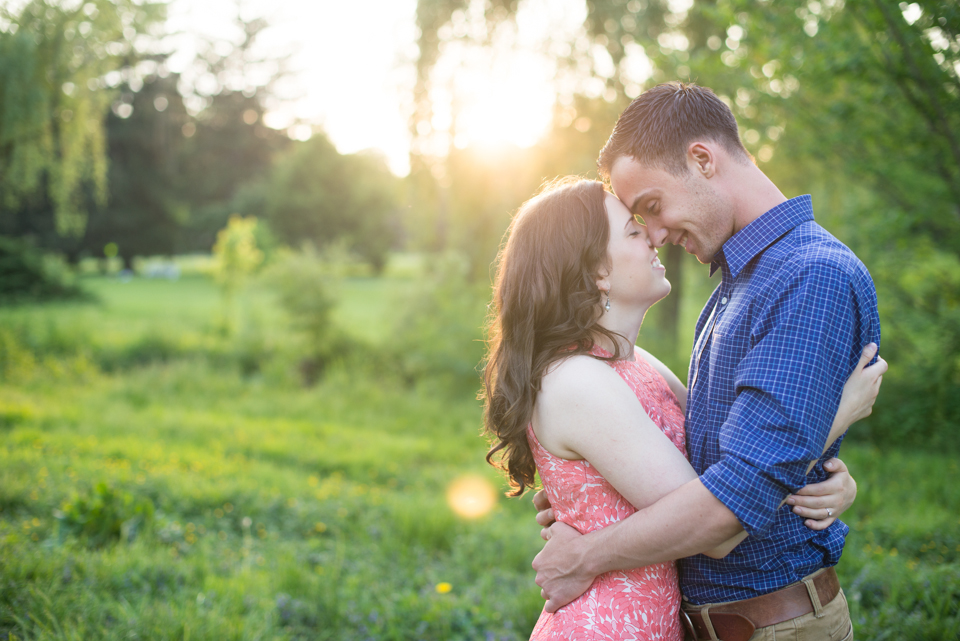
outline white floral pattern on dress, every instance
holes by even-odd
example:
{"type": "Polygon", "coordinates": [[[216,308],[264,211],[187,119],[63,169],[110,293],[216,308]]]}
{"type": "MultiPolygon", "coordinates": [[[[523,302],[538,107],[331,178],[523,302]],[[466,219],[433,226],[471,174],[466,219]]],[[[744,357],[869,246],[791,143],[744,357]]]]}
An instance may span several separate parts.
{"type": "MultiPolygon", "coordinates": [[[[586,593],[553,614],[543,611],[531,635],[531,641],[581,640],[586,641],[656,640],[682,641],[683,633],[679,620],[680,594],[675,563],[656,564],[628,571],[609,572],[597,577],[586,593]]],[[[637,510],[585,460],[565,460],[552,455],[539,444],[531,425],[527,429],[527,435],[540,477],[558,520],[572,526],[582,533],[587,533],[625,519],[637,510]]],[[[636,361],[613,361],[609,363],[631,388],[652,420],[686,457],[684,416],[676,397],[660,374],[637,353],[636,361]]],[[[610,353],[595,346],[590,354],[609,357],[610,353]]]]}

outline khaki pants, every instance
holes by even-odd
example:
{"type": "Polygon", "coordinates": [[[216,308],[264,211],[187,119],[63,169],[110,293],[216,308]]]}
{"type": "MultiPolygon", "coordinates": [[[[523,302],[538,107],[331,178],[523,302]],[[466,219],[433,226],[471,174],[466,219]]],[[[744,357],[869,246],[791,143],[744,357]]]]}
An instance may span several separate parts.
{"type": "Polygon", "coordinates": [[[757,629],[748,641],[852,641],[854,637],[847,601],[842,589],[835,598],[821,610],[822,617],[817,618],[815,613],[810,613],[778,624],[757,629]]]}
{"type": "MultiPolygon", "coordinates": [[[[748,641],[852,641],[854,637],[847,600],[842,590],[825,606],[814,603],[815,611],[774,625],[756,629],[748,641]]],[[[808,590],[815,592],[811,579],[818,573],[814,573],[803,580],[808,586],[808,590]]],[[[722,604],[707,604],[703,606],[696,606],[696,609],[707,608],[722,604]]]]}

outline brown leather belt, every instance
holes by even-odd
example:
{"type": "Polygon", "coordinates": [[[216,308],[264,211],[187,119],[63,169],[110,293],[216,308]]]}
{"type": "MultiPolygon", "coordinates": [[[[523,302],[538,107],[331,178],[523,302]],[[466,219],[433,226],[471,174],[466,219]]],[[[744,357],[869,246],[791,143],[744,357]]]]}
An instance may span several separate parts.
{"type": "MultiPolygon", "coordinates": [[[[814,612],[815,608],[806,584],[801,581],[771,593],[749,599],[710,606],[706,613],[716,633],[716,638],[724,641],[747,641],[756,629],[773,625],[814,612]]],[[[821,607],[825,607],[840,592],[840,586],[836,573],[832,567],[821,571],[812,576],[812,582],[817,594],[821,607]]],[[[702,613],[702,608],[684,603],[680,614],[688,633],[697,641],[712,639],[702,613]]]]}

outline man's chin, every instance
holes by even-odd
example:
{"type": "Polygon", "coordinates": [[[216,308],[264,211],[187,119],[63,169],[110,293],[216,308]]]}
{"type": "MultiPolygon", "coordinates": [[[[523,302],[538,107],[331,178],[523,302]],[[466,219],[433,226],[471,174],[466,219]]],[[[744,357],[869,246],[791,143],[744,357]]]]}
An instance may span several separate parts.
{"type": "Polygon", "coordinates": [[[716,254],[705,256],[700,253],[694,253],[694,255],[701,264],[707,265],[711,264],[714,260],[716,254]]]}

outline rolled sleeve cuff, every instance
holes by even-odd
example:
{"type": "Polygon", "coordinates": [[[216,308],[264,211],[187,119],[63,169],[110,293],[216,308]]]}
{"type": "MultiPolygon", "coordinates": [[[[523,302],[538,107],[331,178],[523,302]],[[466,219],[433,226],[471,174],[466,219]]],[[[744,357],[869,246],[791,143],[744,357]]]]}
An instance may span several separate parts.
{"type": "Polygon", "coordinates": [[[704,486],[728,508],[732,511],[746,531],[751,536],[764,536],[775,524],[777,509],[787,493],[779,485],[768,480],[758,473],[758,469],[735,457],[727,456],[721,461],[711,466],[699,477],[704,486]]]}

